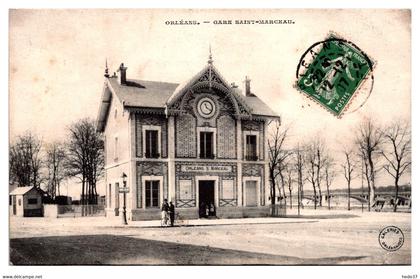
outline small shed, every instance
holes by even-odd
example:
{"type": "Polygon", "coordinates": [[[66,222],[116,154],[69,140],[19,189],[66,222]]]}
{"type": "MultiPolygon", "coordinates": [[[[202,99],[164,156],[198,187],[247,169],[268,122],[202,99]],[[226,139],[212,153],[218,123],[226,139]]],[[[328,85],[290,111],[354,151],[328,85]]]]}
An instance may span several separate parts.
{"type": "Polygon", "coordinates": [[[10,199],[9,203],[10,207],[10,213],[12,216],[27,217],[38,216],[42,216],[42,195],[39,190],[32,186],[25,187],[18,187],[10,192],[10,199]]]}

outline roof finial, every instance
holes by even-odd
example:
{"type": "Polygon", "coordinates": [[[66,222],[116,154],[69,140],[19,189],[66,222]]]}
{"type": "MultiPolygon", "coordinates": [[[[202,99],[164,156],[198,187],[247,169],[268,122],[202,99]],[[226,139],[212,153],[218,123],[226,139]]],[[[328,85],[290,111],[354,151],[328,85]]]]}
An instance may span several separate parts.
{"type": "Polygon", "coordinates": [[[208,63],[211,64],[213,63],[212,55],[211,48],[211,44],[209,44],[209,58],[208,63]]]}
{"type": "Polygon", "coordinates": [[[109,78],[109,74],[108,69],[107,60],[106,58],[105,68],[105,72],[104,77],[109,78]]]}

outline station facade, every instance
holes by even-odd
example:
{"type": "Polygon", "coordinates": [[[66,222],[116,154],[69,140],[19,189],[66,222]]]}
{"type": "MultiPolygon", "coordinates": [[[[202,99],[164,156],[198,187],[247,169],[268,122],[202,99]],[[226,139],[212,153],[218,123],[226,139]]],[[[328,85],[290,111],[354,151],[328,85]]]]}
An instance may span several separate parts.
{"type": "Polygon", "coordinates": [[[127,79],[127,67],[121,64],[116,74],[110,76],[107,68],[96,128],[105,135],[105,162],[106,200],[107,216],[117,216],[121,214],[123,198],[120,188],[127,187],[126,200],[128,220],[160,219],[160,207],[164,199],[174,202],[177,213],[186,218],[199,218],[200,207],[213,205],[216,210],[216,216],[221,218],[264,216],[269,215],[269,193],[267,129],[270,121],[278,117],[264,102],[251,92],[250,80],[246,77],[244,93],[235,85],[227,83],[214,65],[211,57],[203,69],[185,83],[180,84],[161,82],[127,79]]]}

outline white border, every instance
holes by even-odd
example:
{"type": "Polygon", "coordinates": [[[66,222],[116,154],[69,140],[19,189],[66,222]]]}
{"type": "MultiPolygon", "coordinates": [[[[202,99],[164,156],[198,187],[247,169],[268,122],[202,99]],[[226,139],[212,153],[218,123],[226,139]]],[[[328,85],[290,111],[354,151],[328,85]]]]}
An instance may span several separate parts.
{"type": "Polygon", "coordinates": [[[259,132],[257,131],[244,130],[243,133],[243,141],[244,145],[243,149],[244,154],[243,155],[244,161],[248,162],[251,161],[252,163],[252,160],[248,160],[246,159],[247,151],[247,145],[246,136],[251,135],[255,135],[256,137],[256,154],[257,160],[255,161],[260,161],[260,155],[259,136],[259,132]]]}
{"type": "Polygon", "coordinates": [[[120,146],[120,142],[118,134],[115,134],[113,138],[113,161],[114,163],[118,162],[119,158],[120,146]]]}
{"type": "MultiPolygon", "coordinates": [[[[54,267],[32,266],[9,266],[9,256],[8,219],[7,214],[0,214],[2,231],[1,243],[0,275],[43,275],[43,278],[90,278],[94,277],[103,278],[132,278],[134,273],[141,277],[152,275],[156,278],[175,278],[180,277],[185,278],[196,277],[199,271],[199,278],[223,278],[226,274],[234,272],[235,276],[243,278],[253,278],[268,277],[274,274],[287,278],[402,278],[402,275],[419,275],[418,249],[412,249],[412,266],[372,266],[307,267],[303,266],[265,266],[243,267],[167,267],[163,266],[149,267],[116,267],[58,266],[54,267]]],[[[0,146],[2,147],[1,174],[2,185],[8,185],[8,163],[6,150],[8,146],[8,104],[7,96],[8,88],[8,26],[8,8],[15,8],[157,8],[290,8],[412,8],[412,61],[420,61],[418,53],[420,48],[419,39],[418,1],[403,0],[395,1],[367,1],[363,0],[343,1],[326,0],[318,1],[301,0],[289,1],[277,1],[273,0],[261,1],[244,0],[240,1],[227,1],[215,0],[210,2],[196,1],[191,0],[170,2],[160,0],[146,1],[121,0],[117,2],[113,1],[97,0],[88,1],[82,0],[63,1],[45,0],[32,1],[28,0],[5,0],[1,2],[0,21],[1,62],[0,82],[1,86],[0,117],[0,127],[3,135],[0,139],[0,146]]],[[[418,95],[413,93],[419,92],[419,85],[413,80],[419,73],[417,63],[412,63],[412,107],[416,107],[420,104],[418,95]]],[[[419,155],[416,141],[413,145],[413,164],[412,185],[419,185],[419,172],[417,172],[419,155]]],[[[418,218],[412,218],[412,236],[419,235],[418,218]]],[[[414,141],[419,138],[419,127],[414,120],[412,124],[414,141]]],[[[412,119],[420,119],[420,110],[412,110],[412,119]]],[[[419,247],[418,237],[412,237],[412,247],[419,247]]],[[[8,191],[7,187],[1,187],[2,197],[6,199],[8,191]]],[[[413,199],[419,200],[418,190],[414,186],[413,199]]],[[[418,205],[414,202],[412,215],[416,217],[418,205]]],[[[2,212],[7,212],[4,206],[2,212]]],[[[9,204],[5,201],[2,206],[9,204]]]]}
{"type": "Polygon", "coordinates": [[[197,158],[205,160],[206,159],[213,160],[209,158],[200,158],[201,151],[200,144],[200,132],[213,132],[213,138],[212,136],[213,145],[212,143],[214,159],[218,158],[217,157],[217,149],[216,138],[217,128],[205,127],[197,127],[197,158]]]}
{"type": "MultiPolygon", "coordinates": [[[[142,151],[144,152],[142,157],[146,158],[146,135],[146,130],[149,130],[158,131],[158,151],[159,155],[157,158],[153,158],[156,159],[161,158],[162,154],[160,153],[162,152],[161,147],[161,126],[153,125],[143,125],[142,128],[142,151]]],[[[148,159],[153,159],[151,158],[147,158],[148,159]]]]}
{"type": "Polygon", "coordinates": [[[200,99],[199,100],[197,103],[197,109],[198,113],[202,118],[207,119],[211,119],[216,113],[216,105],[213,99],[212,99],[208,97],[204,97],[200,99]],[[206,115],[202,110],[201,106],[204,101],[210,102],[213,108],[209,115],[206,115]]]}
{"type": "Polygon", "coordinates": [[[153,209],[157,207],[150,207],[146,208],[146,204],[145,185],[146,181],[159,181],[159,195],[158,208],[160,208],[160,206],[163,202],[164,197],[163,194],[163,176],[142,176],[141,185],[142,183],[142,208],[145,209],[153,209]]]}
{"type": "Polygon", "coordinates": [[[205,176],[195,176],[196,196],[196,208],[199,208],[199,181],[201,180],[214,181],[214,200],[215,204],[214,205],[216,208],[219,207],[219,176],[215,176],[207,175],[205,176]]]}
{"type": "Polygon", "coordinates": [[[252,176],[245,176],[247,177],[243,177],[242,181],[243,203],[243,207],[250,208],[256,207],[260,207],[261,205],[261,200],[260,196],[261,190],[261,179],[260,177],[252,176]],[[254,181],[256,182],[257,200],[257,206],[247,206],[246,203],[247,199],[246,194],[246,182],[248,182],[249,181],[254,181]]]}

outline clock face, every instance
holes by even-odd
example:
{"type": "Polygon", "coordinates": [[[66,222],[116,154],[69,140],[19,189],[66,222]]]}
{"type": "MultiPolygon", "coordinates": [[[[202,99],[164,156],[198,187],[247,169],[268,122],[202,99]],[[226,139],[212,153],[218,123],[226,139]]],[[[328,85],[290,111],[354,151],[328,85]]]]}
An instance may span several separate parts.
{"type": "Polygon", "coordinates": [[[203,97],[205,98],[200,99],[197,105],[197,109],[200,115],[205,118],[209,118],[213,116],[214,115],[216,110],[215,108],[215,104],[213,100],[207,97],[203,97]]]}

